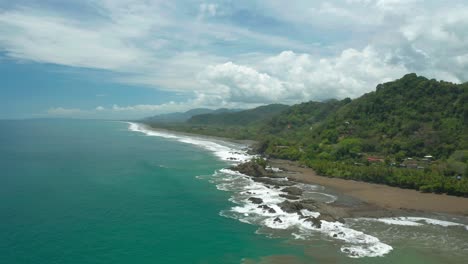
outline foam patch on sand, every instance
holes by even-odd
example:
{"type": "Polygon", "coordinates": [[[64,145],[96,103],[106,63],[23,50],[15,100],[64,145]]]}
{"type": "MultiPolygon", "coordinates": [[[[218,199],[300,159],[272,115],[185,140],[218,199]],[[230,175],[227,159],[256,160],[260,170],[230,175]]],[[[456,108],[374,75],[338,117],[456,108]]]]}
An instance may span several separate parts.
{"type": "Polygon", "coordinates": [[[464,227],[465,230],[468,231],[468,225],[466,225],[449,221],[436,219],[432,218],[422,217],[409,217],[403,216],[401,217],[396,217],[374,218],[360,218],[356,220],[360,220],[384,223],[388,225],[411,226],[416,226],[433,225],[443,227],[451,227],[455,226],[464,227]]]}
{"type": "Polygon", "coordinates": [[[444,227],[458,226],[465,227],[465,230],[468,230],[468,226],[463,224],[448,221],[422,217],[394,217],[390,218],[360,218],[361,220],[381,222],[387,224],[391,225],[410,226],[421,226],[429,224],[430,225],[434,225],[444,227]]]}

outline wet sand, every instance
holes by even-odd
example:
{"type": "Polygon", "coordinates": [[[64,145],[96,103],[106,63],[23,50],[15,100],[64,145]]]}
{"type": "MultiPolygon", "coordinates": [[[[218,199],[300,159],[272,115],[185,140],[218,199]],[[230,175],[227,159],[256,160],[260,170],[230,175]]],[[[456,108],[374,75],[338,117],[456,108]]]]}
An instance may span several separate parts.
{"type": "MultiPolygon", "coordinates": [[[[430,213],[441,213],[468,216],[468,198],[459,197],[442,194],[422,193],[416,190],[405,189],[378,184],[320,176],[316,174],[314,170],[310,168],[303,168],[296,162],[285,160],[273,159],[269,161],[273,167],[285,168],[289,171],[286,176],[294,181],[312,184],[317,184],[326,187],[328,191],[341,198],[332,204],[339,209],[345,210],[347,214],[357,217],[380,217],[405,214],[430,213]]],[[[156,131],[165,132],[178,135],[193,136],[210,140],[216,140],[235,143],[247,146],[251,145],[256,141],[246,140],[236,140],[228,138],[210,136],[188,133],[156,128],[145,125],[149,129],[156,131]]]]}
{"type": "MultiPolygon", "coordinates": [[[[329,190],[345,196],[348,196],[363,202],[363,204],[356,207],[362,207],[363,215],[368,215],[373,207],[395,212],[400,211],[426,212],[435,213],[444,213],[468,216],[468,198],[459,197],[442,194],[424,193],[415,190],[405,189],[384,185],[321,176],[317,175],[313,169],[300,167],[297,163],[291,161],[281,160],[269,160],[273,167],[285,168],[288,172],[287,177],[295,181],[312,184],[317,184],[323,186],[329,190]]],[[[358,212],[360,208],[356,208],[358,212]]]]}

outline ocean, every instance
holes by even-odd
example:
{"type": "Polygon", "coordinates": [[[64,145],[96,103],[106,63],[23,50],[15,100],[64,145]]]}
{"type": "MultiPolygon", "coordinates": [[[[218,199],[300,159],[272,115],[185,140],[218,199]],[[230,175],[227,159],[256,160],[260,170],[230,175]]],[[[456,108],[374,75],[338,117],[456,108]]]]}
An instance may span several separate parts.
{"type": "MultiPolygon", "coordinates": [[[[383,219],[348,219],[345,224],[325,222],[321,229],[313,228],[295,215],[284,213],[275,205],[283,199],[278,190],[252,181],[248,177],[227,169],[232,165],[251,158],[243,145],[214,139],[149,130],[141,124],[111,121],[34,119],[34,120],[0,121],[0,263],[261,263],[464,263],[468,258],[468,223],[467,218],[443,215],[407,218],[399,217],[383,219]],[[254,194],[275,209],[275,213],[267,212],[247,200],[254,194]],[[283,221],[273,221],[278,216],[283,221]]],[[[330,202],[337,198],[320,186],[300,186],[314,199],[330,202]]],[[[312,215],[316,212],[303,212],[312,215]]]]}

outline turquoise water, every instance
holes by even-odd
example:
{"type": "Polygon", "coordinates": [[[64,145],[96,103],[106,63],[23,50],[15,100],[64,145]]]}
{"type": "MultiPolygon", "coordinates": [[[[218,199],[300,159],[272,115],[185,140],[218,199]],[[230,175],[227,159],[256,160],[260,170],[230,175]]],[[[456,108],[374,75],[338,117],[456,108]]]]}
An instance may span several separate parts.
{"type": "Polygon", "coordinates": [[[352,259],[340,252],[340,242],[323,235],[317,235],[305,240],[294,240],[288,233],[266,231],[254,224],[246,224],[236,219],[219,216],[235,205],[229,201],[233,193],[218,190],[212,173],[229,165],[205,149],[162,137],[152,137],[128,130],[129,124],[118,122],[73,120],[27,120],[23,121],[0,121],[0,263],[251,263],[461,263],[466,256],[466,235],[463,229],[440,229],[425,227],[426,239],[418,240],[421,235],[410,227],[398,227],[357,221],[350,225],[377,236],[384,242],[391,244],[394,250],[382,257],[352,259]],[[465,249],[451,252],[431,241],[440,238],[450,240],[465,249]]]}
{"type": "Polygon", "coordinates": [[[183,143],[171,142],[155,137],[146,137],[127,130],[128,125],[123,123],[96,121],[36,120],[32,121],[2,121],[0,129],[0,163],[2,171],[0,178],[0,245],[0,263],[238,263],[243,258],[285,252],[279,242],[254,234],[254,227],[218,215],[226,206],[228,194],[219,191],[209,182],[196,179],[195,176],[210,174],[225,164],[205,151],[183,143]]]}

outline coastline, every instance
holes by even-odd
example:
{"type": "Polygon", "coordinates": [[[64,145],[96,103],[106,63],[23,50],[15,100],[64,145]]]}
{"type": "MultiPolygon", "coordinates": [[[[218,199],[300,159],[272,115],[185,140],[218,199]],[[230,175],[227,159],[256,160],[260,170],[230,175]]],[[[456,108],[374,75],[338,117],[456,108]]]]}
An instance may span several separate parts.
{"type": "Polygon", "coordinates": [[[285,168],[288,172],[286,175],[291,180],[304,183],[321,185],[340,195],[344,196],[345,199],[351,197],[363,202],[365,205],[357,206],[362,212],[357,211],[355,214],[362,217],[366,216],[366,211],[371,216],[380,216],[380,213],[375,214],[368,211],[373,209],[378,211],[387,210],[390,215],[394,213],[404,214],[427,213],[439,213],[468,216],[468,198],[430,193],[422,193],[416,190],[406,189],[379,184],[321,176],[317,175],[313,169],[309,168],[304,168],[295,162],[286,160],[273,159],[269,162],[275,167],[285,168]]]}
{"type": "Polygon", "coordinates": [[[218,141],[244,145],[247,147],[249,147],[256,143],[258,141],[252,140],[242,140],[224,137],[212,136],[207,135],[184,132],[160,128],[153,127],[147,124],[141,122],[135,121],[122,121],[128,123],[133,123],[138,124],[144,127],[148,130],[153,130],[151,131],[166,133],[178,136],[186,136],[193,137],[206,140],[214,141],[218,141]]]}
{"type": "MultiPolygon", "coordinates": [[[[218,215],[253,225],[258,226],[257,233],[273,237],[282,237],[307,243],[324,237],[337,245],[342,254],[350,258],[379,257],[389,254],[398,243],[384,233],[388,229],[387,225],[402,226],[400,230],[409,229],[404,233],[419,237],[423,229],[446,228],[445,236],[458,238],[457,230],[468,230],[468,220],[465,210],[457,207],[455,211],[441,211],[437,208],[420,208],[419,202],[410,207],[383,204],[388,199],[394,199],[383,196],[381,188],[390,189],[394,187],[361,182],[358,190],[364,190],[372,195],[373,200],[356,191],[349,181],[319,176],[310,168],[303,168],[296,162],[284,160],[269,160],[269,167],[252,159],[255,155],[249,153],[249,142],[189,133],[182,133],[150,127],[142,123],[128,122],[129,130],[197,146],[210,152],[231,166],[215,170],[212,175],[195,176],[199,179],[206,179],[215,185],[218,190],[230,192],[230,207],[220,211],[218,215]]],[[[465,243],[457,243],[449,246],[446,250],[459,250],[465,243]]],[[[422,194],[415,191],[411,193],[412,199],[422,194]]],[[[421,200],[424,205],[427,200],[421,200]]],[[[435,197],[440,195],[428,194],[435,197]]]]}
{"type": "MultiPolygon", "coordinates": [[[[462,216],[468,216],[468,198],[447,195],[443,194],[423,193],[416,190],[406,189],[379,184],[322,176],[318,175],[312,168],[306,168],[293,161],[277,159],[270,159],[269,162],[272,167],[283,168],[288,171],[281,174],[293,181],[308,184],[319,185],[325,187],[329,193],[339,197],[333,204],[333,206],[346,211],[346,214],[352,217],[384,217],[418,215],[426,213],[438,213],[462,216]]],[[[256,141],[250,140],[238,140],[230,138],[212,136],[155,128],[143,123],[137,122],[129,122],[139,124],[152,131],[166,133],[178,136],[187,136],[209,141],[233,143],[241,145],[247,148],[251,147],[256,141]]]]}

